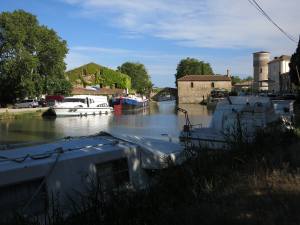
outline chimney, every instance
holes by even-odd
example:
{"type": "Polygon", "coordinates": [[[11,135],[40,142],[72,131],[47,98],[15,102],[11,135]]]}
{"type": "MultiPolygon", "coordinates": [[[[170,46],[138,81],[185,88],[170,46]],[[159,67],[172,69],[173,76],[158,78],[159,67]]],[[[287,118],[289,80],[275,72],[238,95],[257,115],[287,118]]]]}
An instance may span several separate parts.
{"type": "Polygon", "coordinates": [[[231,77],[230,72],[229,68],[228,70],[227,68],[227,74],[226,75],[227,77],[231,77]]]}

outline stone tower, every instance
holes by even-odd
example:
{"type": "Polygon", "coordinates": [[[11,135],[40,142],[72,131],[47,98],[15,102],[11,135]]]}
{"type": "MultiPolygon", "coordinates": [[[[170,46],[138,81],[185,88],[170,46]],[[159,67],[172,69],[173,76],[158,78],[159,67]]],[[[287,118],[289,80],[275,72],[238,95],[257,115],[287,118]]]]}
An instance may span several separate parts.
{"type": "Polygon", "coordinates": [[[263,51],[259,52],[253,53],[253,59],[254,79],[254,89],[258,91],[267,91],[268,89],[268,64],[270,60],[270,53],[268,52],[263,51]]]}

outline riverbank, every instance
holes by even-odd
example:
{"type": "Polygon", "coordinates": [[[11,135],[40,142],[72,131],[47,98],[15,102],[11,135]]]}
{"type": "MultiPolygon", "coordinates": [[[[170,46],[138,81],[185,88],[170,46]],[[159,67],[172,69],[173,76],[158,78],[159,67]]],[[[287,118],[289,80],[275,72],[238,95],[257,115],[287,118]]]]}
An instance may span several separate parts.
{"type": "Polygon", "coordinates": [[[22,108],[18,109],[6,108],[0,108],[0,120],[11,119],[16,119],[24,117],[35,117],[42,116],[43,113],[49,109],[46,107],[42,107],[44,108],[22,108]]]}
{"type": "MultiPolygon", "coordinates": [[[[230,151],[213,151],[205,149],[190,149],[186,152],[192,157],[180,166],[173,166],[159,173],[155,171],[148,171],[155,180],[154,185],[150,186],[144,190],[140,191],[118,189],[109,193],[109,198],[104,198],[97,183],[87,187],[88,193],[84,194],[80,193],[83,201],[76,203],[71,200],[69,214],[64,217],[58,202],[50,207],[50,213],[44,218],[49,224],[56,225],[60,224],[75,225],[83,224],[88,225],[100,224],[115,225],[119,224],[128,225],[136,224],[161,225],[171,224],[178,225],[192,225],[201,224],[205,225],[218,224],[242,224],[253,225],[262,224],[267,225],[300,224],[300,217],[298,211],[300,204],[300,140],[298,131],[283,131],[277,127],[272,127],[266,131],[258,133],[254,143],[234,143],[230,151]]],[[[39,224],[39,222],[28,221],[25,217],[15,217],[16,221],[11,224],[39,224]]]]}

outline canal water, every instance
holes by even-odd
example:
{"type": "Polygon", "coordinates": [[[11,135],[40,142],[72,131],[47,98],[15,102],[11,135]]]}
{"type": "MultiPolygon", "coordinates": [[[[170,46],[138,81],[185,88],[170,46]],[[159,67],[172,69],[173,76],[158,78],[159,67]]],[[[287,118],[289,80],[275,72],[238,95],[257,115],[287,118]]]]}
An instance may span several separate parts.
{"type": "MultiPolygon", "coordinates": [[[[37,143],[49,142],[58,139],[66,137],[83,136],[96,134],[102,131],[117,135],[132,135],[157,138],[168,137],[175,141],[177,140],[181,129],[185,123],[185,118],[184,114],[176,110],[176,105],[174,101],[167,102],[152,103],[149,109],[145,111],[133,114],[117,115],[100,115],[84,117],[70,117],[54,118],[48,119],[39,117],[31,118],[26,118],[11,120],[0,120],[0,145],[14,144],[37,143]]],[[[208,127],[212,117],[212,111],[207,110],[207,107],[197,104],[178,105],[188,111],[190,120],[192,124],[201,124],[208,127]]]]}

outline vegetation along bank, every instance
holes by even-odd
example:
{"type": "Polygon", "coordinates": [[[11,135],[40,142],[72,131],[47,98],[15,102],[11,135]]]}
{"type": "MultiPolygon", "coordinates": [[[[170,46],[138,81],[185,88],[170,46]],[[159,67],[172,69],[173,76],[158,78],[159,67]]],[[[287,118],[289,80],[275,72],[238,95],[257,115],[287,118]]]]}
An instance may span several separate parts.
{"type": "MultiPolygon", "coordinates": [[[[71,214],[64,215],[56,201],[49,208],[51,212],[44,217],[48,224],[92,225],[97,224],[151,224],[160,225],[172,224],[176,225],[189,224],[241,224],[245,225],[260,224],[269,225],[300,224],[300,216],[298,212],[300,201],[300,146],[299,131],[295,130],[283,131],[276,126],[257,133],[255,140],[252,144],[241,142],[232,143],[230,151],[213,151],[206,149],[189,149],[185,152],[191,158],[180,166],[173,166],[159,173],[155,171],[149,171],[155,179],[154,184],[141,191],[119,189],[111,192],[108,197],[104,197],[100,186],[93,183],[88,189],[88,194],[79,194],[82,202],[76,203],[70,199],[70,208],[71,214]]],[[[16,216],[12,224],[39,224],[39,222],[26,219],[24,216],[16,216]]]]}

